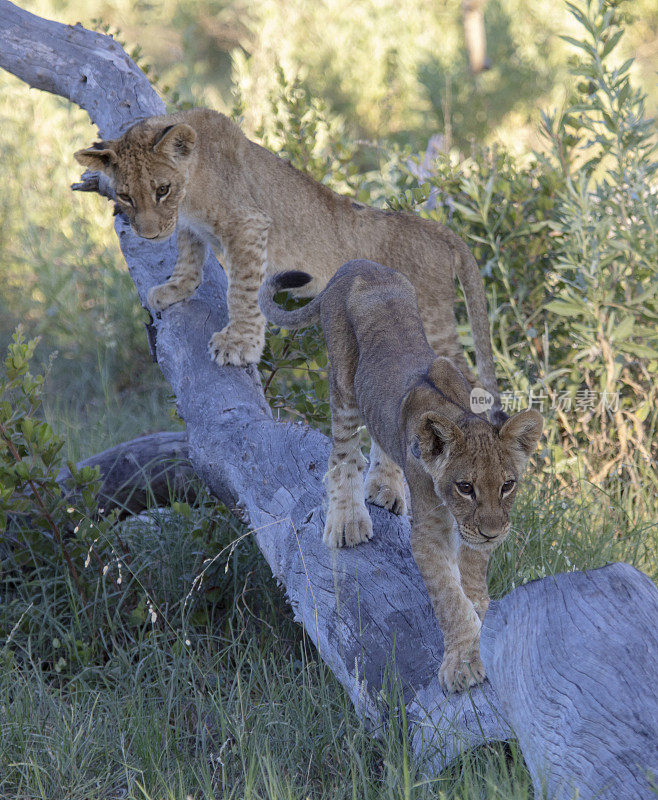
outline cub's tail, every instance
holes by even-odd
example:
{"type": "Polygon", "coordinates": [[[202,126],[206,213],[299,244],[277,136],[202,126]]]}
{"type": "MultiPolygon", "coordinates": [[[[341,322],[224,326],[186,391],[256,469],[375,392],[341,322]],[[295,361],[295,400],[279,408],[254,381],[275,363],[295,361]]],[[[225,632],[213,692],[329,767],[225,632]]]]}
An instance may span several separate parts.
{"type": "Polygon", "coordinates": [[[298,288],[307,284],[312,280],[312,276],[304,272],[298,271],[289,271],[278,273],[266,279],[259,290],[258,303],[261,311],[268,321],[276,325],[289,329],[308,326],[320,320],[320,294],[303,307],[292,311],[287,311],[281,308],[273,299],[275,294],[280,291],[286,289],[298,288]]]}
{"type": "Polygon", "coordinates": [[[456,271],[464,293],[473,339],[479,380],[484,388],[493,396],[493,405],[490,411],[490,417],[494,424],[500,424],[507,419],[507,414],[503,411],[495,373],[487,304],[482,277],[474,257],[467,245],[461,239],[457,241],[458,256],[456,266],[456,271]]]}

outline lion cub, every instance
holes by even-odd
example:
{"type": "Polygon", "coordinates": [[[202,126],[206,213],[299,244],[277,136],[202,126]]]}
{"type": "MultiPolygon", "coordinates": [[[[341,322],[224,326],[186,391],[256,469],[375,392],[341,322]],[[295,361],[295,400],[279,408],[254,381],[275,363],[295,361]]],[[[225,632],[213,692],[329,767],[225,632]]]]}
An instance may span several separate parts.
{"type": "Polygon", "coordinates": [[[227,272],[229,324],[209,340],[210,353],[218,364],[242,365],[259,361],[263,349],[265,324],[257,303],[258,290],[265,276],[286,270],[302,269],[313,276],[302,292],[303,296],[315,296],[344,262],[354,258],[369,258],[404,272],[418,290],[420,313],[430,342],[438,354],[452,358],[467,377],[471,378],[458,341],[455,319],[455,275],[460,279],[466,300],[480,380],[498,403],[486,301],[479,268],[465,243],[450,229],[411,214],[377,210],[335,193],[244,136],[237,125],[225,116],[207,109],[194,109],[170,115],[148,118],[136,124],[118,139],[101,142],[74,155],[80,164],[109,176],[118,205],[137,235],[160,242],[177,231],[178,260],[168,282],[151,288],[147,302],[156,312],[192,296],[201,281],[207,246],[223,249],[222,262],[227,272]]]}
{"type": "MultiPolygon", "coordinates": [[[[312,278],[296,271],[270,277],[260,290],[259,304],[267,320],[290,329],[321,320],[331,363],[330,388],[333,445],[327,473],[328,508],[323,538],[327,546],[354,546],[372,537],[372,524],[365,504],[358,428],[362,419],[374,441],[389,458],[389,475],[377,474],[382,490],[402,497],[403,470],[410,490],[413,520],[411,541],[413,554],[427,588],[444,637],[444,654],[438,677],[448,690],[460,690],[484,680],[485,674],[479,655],[479,632],[489,601],[486,578],[489,555],[510,533],[509,515],[519,479],[541,435],[542,417],[534,410],[521,411],[499,426],[469,411],[470,384],[450,360],[435,355],[425,336],[412,284],[398,272],[361,259],[343,265],[321,293],[302,309],[286,313],[272,299],[278,290],[302,286],[312,278]]],[[[373,458],[369,470],[378,470],[373,458]]]]}

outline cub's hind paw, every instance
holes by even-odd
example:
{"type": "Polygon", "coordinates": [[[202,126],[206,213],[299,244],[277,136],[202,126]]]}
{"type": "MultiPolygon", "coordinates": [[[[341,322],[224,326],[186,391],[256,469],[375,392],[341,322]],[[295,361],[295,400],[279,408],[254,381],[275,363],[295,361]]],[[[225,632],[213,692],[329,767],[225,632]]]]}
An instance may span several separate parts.
{"type": "Polygon", "coordinates": [[[403,486],[393,486],[385,484],[380,484],[375,480],[367,479],[365,487],[365,496],[367,501],[373,504],[386,509],[397,515],[404,515],[406,512],[406,504],[403,486]]]}
{"type": "Polygon", "coordinates": [[[220,366],[227,365],[244,366],[260,361],[263,345],[255,334],[247,335],[236,334],[229,325],[221,331],[214,333],[209,342],[209,351],[212,359],[220,366]]]}
{"type": "Polygon", "coordinates": [[[445,652],[439,672],[439,680],[442,686],[449,692],[461,692],[484,681],[486,673],[478,652],[464,653],[458,650],[445,652]]]}
{"type": "Polygon", "coordinates": [[[332,548],[337,548],[345,546],[351,547],[369,540],[373,536],[372,522],[365,506],[352,506],[342,509],[328,509],[323,538],[324,544],[332,548]]]}

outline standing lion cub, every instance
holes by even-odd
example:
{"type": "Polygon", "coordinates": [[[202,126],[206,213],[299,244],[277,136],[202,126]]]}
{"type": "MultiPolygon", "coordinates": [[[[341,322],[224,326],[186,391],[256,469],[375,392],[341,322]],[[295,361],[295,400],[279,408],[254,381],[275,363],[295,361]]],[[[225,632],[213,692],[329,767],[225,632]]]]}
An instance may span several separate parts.
{"type": "Polygon", "coordinates": [[[259,361],[263,349],[265,322],[258,309],[257,294],[264,277],[285,270],[303,270],[312,276],[300,296],[315,296],[345,261],[355,258],[369,258],[405,273],[418,292],[420,312],[428,339],[437,353],[451,358],[468,378],[472,379],[458,341],[454,311],[456,274],[463,287],[470,321],[480,382],[495,398],[494,413],[499,407],[485,295],[477,264],[465,243],[450,229],[407,213],[377,210],[334,193],[267,150],[248,140],[228,117],[210,110],[197,109],[143,120],[116,140],[100,142],[74,155],[83,166],[109,175],[119,205],[137,235],[160,242],[178,231],[178,260],[168,282],[152,288],[147,301],[156,312],[191,296],[201,282],[207,245],[223,248],[223,263],[228,275],[229,325],[213,335],[208,346],[216,363],[242,365],[259,361]]]}
{"type": "MultiPolygon", "coordinates": [[[[277,290],[305,285],[312,276],[296,272],[273,276],[260,289],[260,306],[267,319],[289,329],[321,320],[330,359],[330,395],[333,445],[327,472],[328,507],[324,535],[325,544],[336,547],[356,545],[372,537],[372,524],[364,501],[359,426],[362,419],[374,443],[389,459],[388,487],[394,490],[403,509],[403,471],[409,487],[413,518],[411,540],[413,555],[424,580],[444,636],[444,655],[438,677],[448,690],[459,690],[482,681],[485,674],[479,655],[479,630],[489,602],[486,575],[490,553],[510,532],[509,514],[520,478],[541,434],[542,418],[534,409],[517,413],[500,426],[469,410],[470,384],[450,360],[436,356],[425,337],[413,287],[402,274],[362,259],[343,265],[321,294],[301,309],[287,313],[272,300],[277,290]]],[[[381,469],[373,455],[366,484],[382,481],[381,469]]]]}

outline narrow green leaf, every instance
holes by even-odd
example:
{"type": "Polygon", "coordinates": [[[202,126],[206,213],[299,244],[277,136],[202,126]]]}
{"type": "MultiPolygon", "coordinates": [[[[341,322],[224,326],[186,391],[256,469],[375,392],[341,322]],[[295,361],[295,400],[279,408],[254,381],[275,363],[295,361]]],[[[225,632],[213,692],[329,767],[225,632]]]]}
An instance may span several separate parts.
{"type": "Polygon", "coordinates": [[[604,59],[616,46],[620,40],[624,33],[624,29],[620,29],[608,38],[603,47],[601,55],[601,59],[604,59]]]}
{"type": "Polygon", "coordinates": [[[566,35],[560,35],[559,38],[579,49],[583,50],[592,56],[596,56],[596,52],[592,46],[587,43],[566,35]]]}
{"type": "Polygon", "coordinates": [[[610,337],[611,341],[618,341],[623,340],[632,335],[635,322],[634,317],[628,316],[612,329],[610,337]]]}
{"type": "Polygon", "coordinates": [[[582,315],[585,307],[576,303],[558,300],[552,300],[545,305],[546,309],[561,316],[568,317],[574,317],[582,315]]]}

